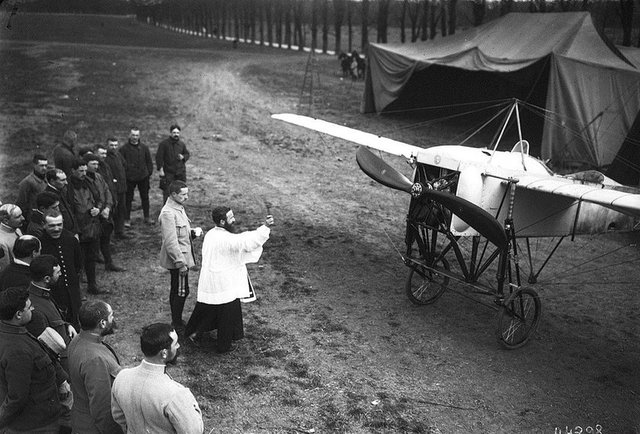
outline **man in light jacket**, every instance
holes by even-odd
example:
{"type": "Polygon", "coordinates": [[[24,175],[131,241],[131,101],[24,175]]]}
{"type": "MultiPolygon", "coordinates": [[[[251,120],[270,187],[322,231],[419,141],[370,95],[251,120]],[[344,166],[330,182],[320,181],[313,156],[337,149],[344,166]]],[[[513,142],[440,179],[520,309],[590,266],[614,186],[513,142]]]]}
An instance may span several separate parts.
{"type": "Polygon", "coordinates": [[[123,432],[134,434],[152,433],[157,434],[201,434],[204,429],[201,411],[195,398],[188,388],[173,380],[166,372],[167,365],[175,364],[180,345],[176,331],[168,324],[156,323],[143,328],[140,338],[140,343],[144,358],[139,366],[121,370],[113,383],[111,397],[111,410],[113,418],[122,428],[123,432]]]}
{"type": "Polygon", "coordinates": [[[189,268],[195,266],[195,256],[193,252],[192,239],[203,233],[200,228],[191,229],[190,220],[187,216],[184,205],[188,198],[188,186],[182,181],[173,181],[169,187],[170,195],[162,209],[158,218],[162,236],[162,242],[159,259],[161,266],[169,270],[170,274],[170,303],[172,324],[178,332],[183,332],[185,327],[182,317],[185,302],[189,292],[188,274],[189,268]]]}

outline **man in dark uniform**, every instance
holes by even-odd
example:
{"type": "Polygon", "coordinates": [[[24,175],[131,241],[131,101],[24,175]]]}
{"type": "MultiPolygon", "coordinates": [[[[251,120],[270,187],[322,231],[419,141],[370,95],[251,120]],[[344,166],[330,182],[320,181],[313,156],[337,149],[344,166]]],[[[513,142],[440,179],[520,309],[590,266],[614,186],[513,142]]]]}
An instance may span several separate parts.
{"type": "Polygon", "coordinates": [[[66,320],[77,328],[79,327],[78,314],[81,302],[79,275],[81,264],[81,256],[79,243],[75,236],[63,227],[63,218],[60,213],[52,212],[45,216],[45,232],[42,237],[42,254],[49,254],[56,257],[60,266],[61,276],[53,287],[51,294],[56,301],[66,320]]]}
{"type": "Polygon", "coordinates": [[[98,288],[96,280],[96,261],[99,251],[99,240],[101,231],[100,218],[100,213],[103,208],[100,195],[92,181],[87,176],[87,163],[82,159],[77,159],[72,166],[72,173],[70,177],[69,192],[70,201],[73,205],[73,209],[79,228],[79,238],[83,261],[82,265],[87,279],[87,293],[100,294],[107,292],[98,288]]]}
{"type": "Polygon", "coordinates": [[[0,432],[22,432],[59,433],[61,409],[59,394],[60,388],[68,384],[66,375],[54,362],[35,337],[26,331],[25,326],[31,322],[33,310],[28,291],[23,288],[10,288],[0,294],[0,432]]]}
{"type": "Polygon", "coordinates": [[[132,127],[130,133],[128,142],[118,150],[126,162],[125,166],[127,183],[126,202],[126,209],[125,227],[131,227],[130,216],[135,189],[138,188],[139,193],[141,200],[145,224],[155,224],[150,218],[149,192],[150,184],[150,177],[153,171],[153,164],[150,152],[148,147],[140,141],[140,130],[136,127],[132,127]]]}
{"type": "Polygon", "coordinates": [[[156,164],[163,186],[163,205],[170,195],[169,186],[174,180],[179,180],[186,183],[186,162],[189,158],[190,154],[184,142],[180,139],[181,129],[179,125],[175,124],[170,126],[170,136],[159,143],[156,155],[156,164]]]}
{"type": "Polygon", "coordinates": [[[35,154],[32,160],[33,164],[33,171],[19,182],[18,187],[18,198],[16,203],[22,210],[26,220],[30,221],[31,213],[36,204],[36,197],[39,193],[43,192],[46,186],[45,174],[47,170],[48,162],[47,158],[41,154],[35,154]]]}
{"type": "Polygon", "coordinates": [[[111,137],[107,139],[107,154],[104,161],[110,168],[113,178],[113,182],[115,189],[114,202],[115,200],[115,208],[113,212],[115,238],[119,239],[125,239],[129,238],[124,231],[124,224],[126,217],[126,203],[127,181],[125,168],[126,164],[123,156],[118,150],[118,142],[116,138],[111,137]]]}

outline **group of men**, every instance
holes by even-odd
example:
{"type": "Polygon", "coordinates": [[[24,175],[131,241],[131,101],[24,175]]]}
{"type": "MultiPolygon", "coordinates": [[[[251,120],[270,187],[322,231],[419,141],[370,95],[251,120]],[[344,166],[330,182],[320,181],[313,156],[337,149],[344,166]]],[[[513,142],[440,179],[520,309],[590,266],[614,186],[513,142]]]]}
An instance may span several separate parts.
{"type": "Polygon", "coordinates": [[[131,203],[135,187],[139,189],[145,222],[150,223],[148,193],[151,167],[149,149],[139,142],[139,129],[132,128],[128,143],[118,150],[117,140],[111,139],[92,150],[81,150],[72,158],[78,135],[72,132],[65,133],[63,143],[54,150],[55,169],[47,170],[47,159],[41,155],[34,156],[34,171],[21,182],[19,203],[0,206],[0,296],[0,432],[14,433],[101,432],[167,432],[202,433],[202,416],[196,400],[188,389],[173,381],[165,372],[166,365],[175,363],[181,338],[199,347],[202,334],[217,329],[216,349],[220,354],[232,351],[232,342],[244,336],[241,302],[256,299],[245,264],[258,261],[274,220],[270,215],[257,230],[238,233],[233,212],[229,207],[214,207],[211,213],[214,226],[204,238],[196,307],[186,325],[182,318],[186,298],[189,294],[189,270],[197,264],[192,240],[203,234],[200,228],[192,228],[184,206],[189,197],[184,163],[190,156],[180,138],[180,127],[172,124],[169,138],[159,145],[156,160],[166,200],[158,218],[162,237],[160,264],[170,271],[170,292],[171,324],[154,324],[144,328],[139,342],[145,359],[136,368],[122,369],[116,353],[103,339],[117,328],[109,303],[95,299],[82,303],[79,288],[79,270],[84,269],[88,283],[88,292],[100,293],[95,284],[95,260],[98,251],[102,252],[107,270],[125,271],[113,263],[109,250],[110,232],[103,222],[110,221],[117,238],[127,238],[123,228],[130,226],[131,203]]]}
{"type": "Polygon", "coordinates": [[[103,340],[117,328],[111,305],[101,300],[91,300],[83,303],[79,314],[81,330],[78,334],[73,327],[55,318],[55,306],[47,305],[46,290],[39,285],[54,280],[59,273],[59,267],[52,256],[42,255],[32,263],[38,271],[47,275],[27,288],[13,287],[0,292],[0,432],[13,434],[40,433],[48,434],[69,433],[172,433],[201,434],[203,430],[203,419],[198,403],[189,389],[172,380],[166,372],[166,366],[176,362],[180,345],[175,330],[169,324],[157,323],[143,328],[140,338],[140,344],[144,357],[139,366],[123,369],[113,348],[103,340]],[[62,339],[56,330],[67,328],[62,339]]]}
{"type": "MultiPolygon", "coordinates": [[[[149,188],[153,166],[149,147],[141,142],[139,128],[133,127],[130,131],[127,143],[120,147],[116,138],[110,137],[105,143],[92,147],[78,148],[78,135],[72,131],[65,132],[61,143],[53,149],[54,168],[49,168],[49,159],[40,153],[33,156],[33,171],[18,183],[16,204],[5,204],[0,207],[0,272],[13,261],[12,246],[16,239],[24,233],[46,238],[51,235],[46,229],[59,214],[62,220],[64,232],[55,250],[73,250],[68,235],[74,236],[79,244],[79,262],[67,258],[63,282],[72,283],[66,291],[71,299],[81,297],[72,268],[82,270],[87,278],[87,293],[102,294],[109,291],[97,285],[95,268],[97,262],[104,262],[106,271],[125,271],[122,267],[115,264],[111,252],[111,237],[114,233],[116,239],[128,239],[125,229],[131,227],[131,212],[135,189],[139,191],[144,219],[147,224],[154,224],[155,220],[150,217],[149,188]]],[[[170,127],[170,136],[159,144],[156,154],[156,166],[159,172],[165,202],[168,195],[168,186],[174,179],[186,181],[186,162],[191,155],[180,137],[181,127],[173,123],[170,127]]]]}

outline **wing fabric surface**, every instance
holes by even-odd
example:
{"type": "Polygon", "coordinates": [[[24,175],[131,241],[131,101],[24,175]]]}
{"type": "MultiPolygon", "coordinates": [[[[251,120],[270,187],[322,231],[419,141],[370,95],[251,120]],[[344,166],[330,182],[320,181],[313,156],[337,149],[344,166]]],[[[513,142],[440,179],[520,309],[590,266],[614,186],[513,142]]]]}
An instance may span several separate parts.
{"type": "Polygon", "coordinates": [[[622,213],[636,217],[640,217],[640,193],[616,190],[614,186],[591,184],[585,184],[577,183],[570,179],[559,177],[546,178],[522,176],[516,186],[518,188],[522,188],[534,191],[541,191],[557,195],[568,197],[587,202],[597,204],[622,213]]]}
{"type": "MultiPolygon", "coordinates": [[[[500,249],[507,246],[507,238],[504,228],[493,216],[483,209],[467,200],[451,194],[427,188],[423,188],[420,200],[432,200],[442,205],[463,220],[500,249]]],[[[356,154],[356,160],[363,172],[376,181],[388,187],[405,192],[411,193],[412,182],[365,147],[360,147],[356,154]]]]}
{"type": "Polygon", "coordinates": [[[285,114],[273,114],[272,118],[320,132],[365,146],[399,156],[407,158],[414,158],[422,148],[354,129],[333,123],[305,116],[283,113],[285,114]]]}

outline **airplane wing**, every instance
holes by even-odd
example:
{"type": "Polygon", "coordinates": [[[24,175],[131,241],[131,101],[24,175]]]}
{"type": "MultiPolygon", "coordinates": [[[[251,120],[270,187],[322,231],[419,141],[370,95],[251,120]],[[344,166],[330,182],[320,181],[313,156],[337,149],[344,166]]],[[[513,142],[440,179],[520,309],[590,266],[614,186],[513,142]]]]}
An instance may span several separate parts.
{"type": "Polygon", "coordinates": [[[543,178],[532,176],[531,177],[521,176],[515,188],[522,188],[535,191],[542,191],[553,194],[600,205],[619,212],[636,217],[640,217],[640,192],[632,192],[616,190],[615,187],[611,186],[596,184],[587,184],[577,183],[571,179],[559,177],[543,178]]]}
{"type": "Polygon", "coordinates": [[[618,189],[614,186],[599,184],[585,184],[577,182],[571,179],[557,176],[545,178],[534,176],[520,176],[515,188],[521,188],[534,191],[541,191],[556,195],[563,196],[603,206],[610,209],[629,215],[636,217],[640,217],[640,191],[625,191],[618,189]]]}
{"type": "Polygon", "coordinates": [[[318,119],[300,115],[283,113],[285,114],[273,114],[272,118],[320,132],[365,146],[371,148],[386,152],[393,155],[402,156],[408,158],[415,158],[422,148],[372,134],[318,119]]]}
{"type": "MultiPolygon", "coordinates": [[[[596,183],[585,183],[556,175],[543,176],[524,173],[520,170],[514,170],[513,175],[505,175],[506,168],[502,167],[502,172],[496,174],[498,178],[508,176],[519,178],[517,188],[547,193],[599,205],[618,212],[635,217],[640,219],[640,189],[636,189],[596,183]]],[[[305,116],[286,114],[272,114],[272,118],[320,132],[394,155],[417,159],[419,153],[423,156],[429,150],[333,123],[305,116]]],[[[386,163],[380,162],[361,152],[360,159],[365,162],[365,167],[358,161],[361,168],[370,176],[383,184],[396,189],[407,191],[407,180],[397,176],[388,176],[392,173],[386,163]]],[[[438,166],[444,167],[444,161],[440,161],[438,166]]],[[[455,159],[457,168],[459,162],[455,159]]],[[[442,148],[429,148],[433,150],[442,148]]],[[[491,172],[485,174],[491,176],[491,172]]]]}

